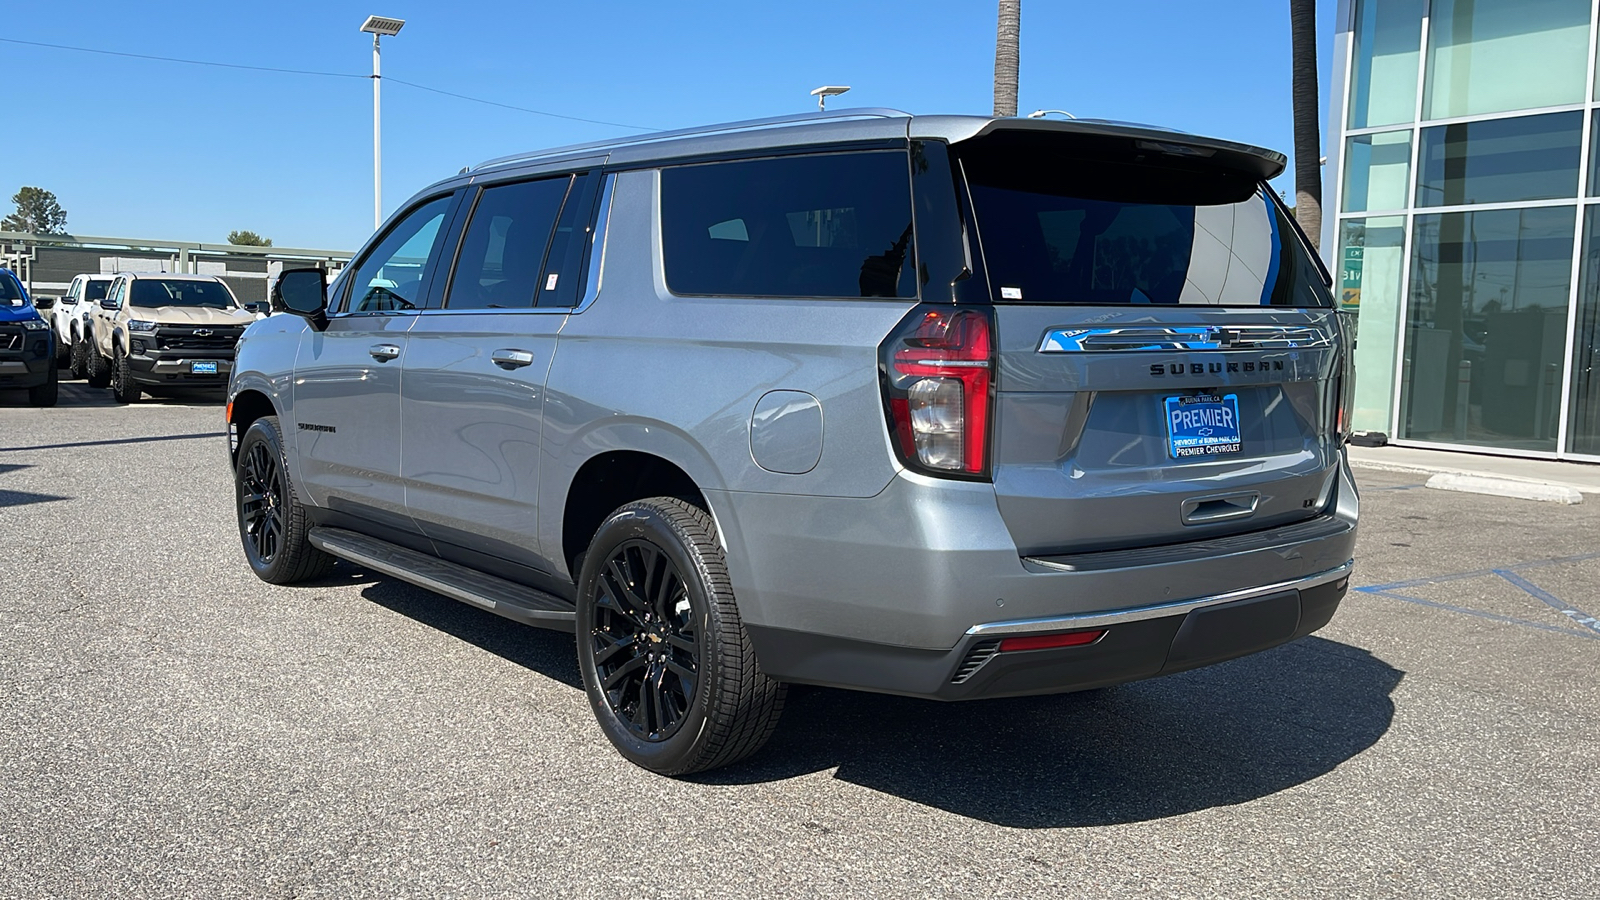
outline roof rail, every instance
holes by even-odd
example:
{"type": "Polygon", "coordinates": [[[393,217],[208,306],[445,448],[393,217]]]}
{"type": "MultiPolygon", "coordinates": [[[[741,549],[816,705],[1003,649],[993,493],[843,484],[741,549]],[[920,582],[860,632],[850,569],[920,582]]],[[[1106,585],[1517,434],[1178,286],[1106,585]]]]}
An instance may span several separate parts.
{"type": "Polygon", "coordinates": [[[911,113],[891,108],[870,107],[866,108],[853,108],[770,117],[706,126],[650,133],[642,135],[569,145],[507,156],[488,160],[466,170],[474,172],[488,168],[591,149],[605,149],[629,146],[683,137],[703,136],[811,122],[848,119],[909,117],[911,113]]]}

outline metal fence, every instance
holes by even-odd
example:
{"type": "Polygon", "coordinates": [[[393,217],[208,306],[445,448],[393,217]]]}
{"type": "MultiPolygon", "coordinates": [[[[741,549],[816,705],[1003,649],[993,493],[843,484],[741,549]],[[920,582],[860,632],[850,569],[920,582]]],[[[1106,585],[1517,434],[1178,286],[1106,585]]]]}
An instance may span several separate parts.
{"type": "Polygon", "coordinates": [[[40,235],[0,231],[0,265],[14,270],[32,295],[60,297],[66,293],[74,276],[84,273],[167,272],[217,275],[226,282],[242,303],[266,300],[269,280],[284,269],[321,265],[329,270],[330,278],[349,262],[350,251],[244,246],[130,238],[71,235],[40,235]]]}

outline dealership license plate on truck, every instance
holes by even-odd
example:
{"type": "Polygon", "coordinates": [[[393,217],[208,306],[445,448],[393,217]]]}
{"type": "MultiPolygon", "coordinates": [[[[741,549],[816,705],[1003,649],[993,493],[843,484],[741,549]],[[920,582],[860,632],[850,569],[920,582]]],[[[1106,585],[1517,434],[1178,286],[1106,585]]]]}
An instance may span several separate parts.
{"type": "Polygon", "coordinates": [[[191,374],[218,374],[218,363],[215,361],[195,361],[191,363],[191,374]]]}
{"type": "Polygon", "coordinates": [[[1235,453],[1242,449],[1237,395],[1197,394],[1165,397],[1165,404],[1170,456],[1175,459],[1235,453]]]}

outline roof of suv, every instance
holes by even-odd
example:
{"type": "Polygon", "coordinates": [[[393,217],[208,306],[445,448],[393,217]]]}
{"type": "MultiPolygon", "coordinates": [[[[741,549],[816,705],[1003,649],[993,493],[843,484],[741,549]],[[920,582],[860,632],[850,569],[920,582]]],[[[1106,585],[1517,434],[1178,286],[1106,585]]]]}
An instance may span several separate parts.
{"type": "Polygon", "coordinates": [[[206,274],[147,272],[126,272],[119,275],[133,279],[153,279],[199,281],[220,282],[223,280],[217,276],[206,274]]]}
{"type": "Polygon", "coordinates": [[[1148,149],[1180,155],[1216,156],[1231,168],[1243,169],[1265,180],[1277,176],[1288,162],[1284,154],[1246,144],[1193,135],[1156,126],[1099,119],[1048,120],[1043,118],[997,118],[967,115],[913,116],[895,109],[862,108],[759,119],[626,137],[585,144],[571,145],[492,159],[460,173],[473,175],[494,169],[604,157],[614,165],[779,146],[787,147],[855,141],[929,139],[955,143],[999,131],[1020,131],[1130,138],[1149,143],[1148,149]]]}

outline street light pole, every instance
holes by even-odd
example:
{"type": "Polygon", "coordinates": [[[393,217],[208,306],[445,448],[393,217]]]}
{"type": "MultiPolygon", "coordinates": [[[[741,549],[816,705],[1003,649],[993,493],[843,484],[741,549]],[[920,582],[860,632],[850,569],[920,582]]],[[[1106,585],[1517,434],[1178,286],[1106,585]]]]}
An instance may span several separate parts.
{"type": "Polygon", "coordinates": [[[381,174],[381,77],[380,40],[383,35],[396,36],[405,24],[404,20],[375,16],[369,16],[360,31],[373,34],[373,127],[374,165],[374,230],[382,225],[381,174]]]}
{"type": "Polygon", "coordinates": [[[373,72],[372,76],[373,96],[374,196],[374,227],[375,231],[382,223],[381,188],[381,84],[380,35],[373,34],[373,72]]]}

